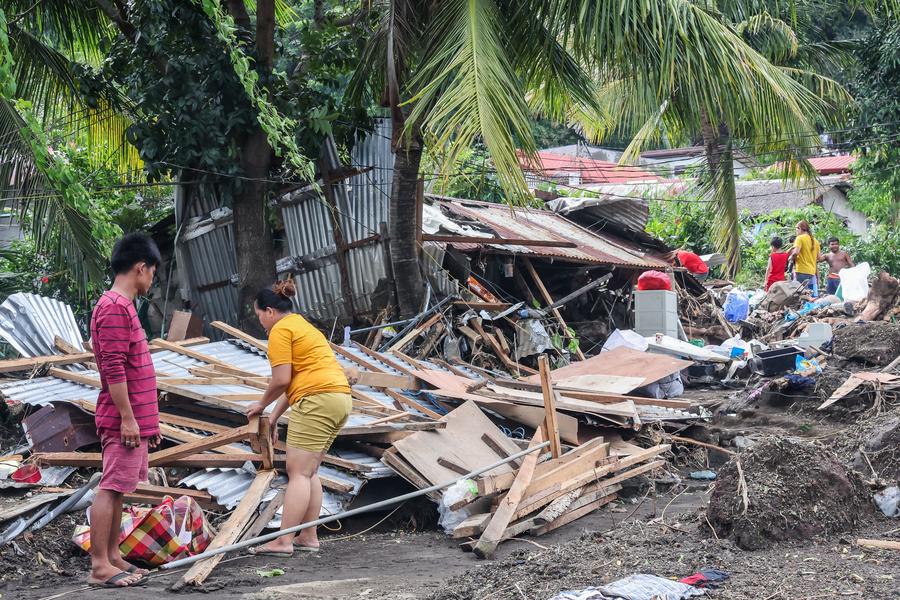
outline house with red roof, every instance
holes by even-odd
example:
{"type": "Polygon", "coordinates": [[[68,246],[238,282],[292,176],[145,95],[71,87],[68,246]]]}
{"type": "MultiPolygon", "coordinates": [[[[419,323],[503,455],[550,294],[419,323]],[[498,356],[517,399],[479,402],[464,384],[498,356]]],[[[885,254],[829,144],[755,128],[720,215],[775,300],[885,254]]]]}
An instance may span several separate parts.
{"type": "Polygon", "coordinates": [[[519,151],[519,162],[530,188],[536,188],[545,183],[554,183],[558,185],[582,187],[600,184],[620,184],[638,182],[653,182],[660,181],[659,177],[636,166],[622,165],[597,159],[568,154],[559,154],[547,151],[539,151],[535,157],[530,157],[519,151]]]}

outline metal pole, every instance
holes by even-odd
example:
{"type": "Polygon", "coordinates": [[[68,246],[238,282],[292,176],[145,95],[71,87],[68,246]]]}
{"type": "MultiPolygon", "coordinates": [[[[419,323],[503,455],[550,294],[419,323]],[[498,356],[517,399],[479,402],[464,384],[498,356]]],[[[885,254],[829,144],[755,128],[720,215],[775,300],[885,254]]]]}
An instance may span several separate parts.
{"type": "Polygon", "coordinates": [[[335,515],[325,517],[289,528],[205,552],[200,554],[161,565],[159,570],[168,570],[192,564],[212,556],[242,549],[246,547],[267,542],[287,534],[298,532],[305,529],[392,505],[449,487],[462,480],[472,478],[531,453],[548,446],[550,442],[546,441],[511,455],[490,465],[477,469],[448,482],[430,487],[354,509],[335,515]]]}

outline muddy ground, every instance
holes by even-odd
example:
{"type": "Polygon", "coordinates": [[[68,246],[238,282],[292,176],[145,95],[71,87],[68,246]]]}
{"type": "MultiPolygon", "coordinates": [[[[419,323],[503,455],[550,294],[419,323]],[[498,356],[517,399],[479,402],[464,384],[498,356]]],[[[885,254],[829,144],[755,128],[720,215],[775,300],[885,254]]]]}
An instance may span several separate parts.
{"type": "MultiPolygon", "coordinates": [[[[859,537],[900,539],[900,521],[872,511],[841,533],[830,532],[753,551],[743,550],[730,539],[718,539],[706,516],[711,484],[688,480],[689,471],[708,466],[721,471],[728,457],[703,450],[682,448],[672,459],[673,471],[684,479],[672,485],[658,484],[656,495],[645,487],[634,490],[633,495],[543,537],[509,541],[501,545],[494,561],[481,561],[459,550],[453,540],[433,529],[415,530],[402,511],[385,524],[366,532],[382,515],[341,524],[342,530],[323,538],[323,552],[287,560],[229,556],[202,588],[179,592],[183,594],[214,593],[218,600],[261,600],[282,598],[427,600],[547,600],[560,591],[595,586],[639,571],[677,579],[709,566],[732,574],[715,597],[726,599],[803,600],[839,598],[890,599],[900,598],[900,552],[862,550],[852,542],[859,537]],[[274,577],[260,575],[276,566],[286,574],[274,577]]],[[[773,434],[815,441],[832,449],[842,461],[851,461],[853,448],[871,431],[858,414],[817,414],[808,401],[792,397],[768,397],[715,420],[704,432],[686,432],[737,451],[773,434]]],[[[23,556],[12,556],[13,546],[0,549],[0,597],[21,599],[96,598],[98,593],[82,585],[88,558],[67,542],[77,518],[69,517],[18,543],[23,556]]],[[[179,573],[155,574],[146,587],[114,592],[116,598],[133,599],[177,594],[169,590],[179,573]]],[[[687,392],[712,407],[748,390],[687,392]]],[[[670,473],[659,479],[673,481],[670,473]]]]}

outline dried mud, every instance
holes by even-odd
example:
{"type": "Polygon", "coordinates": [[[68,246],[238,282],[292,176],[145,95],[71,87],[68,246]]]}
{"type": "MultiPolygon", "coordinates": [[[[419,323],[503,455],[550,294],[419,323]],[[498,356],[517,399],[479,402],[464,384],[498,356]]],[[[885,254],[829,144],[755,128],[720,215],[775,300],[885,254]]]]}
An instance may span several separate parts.
{"type": "Polygon", "coordinates": [[[766,548],[784,540],[804,540],[819,535],[840,533],[852,530],[862,520],[873,512],[869,491],[858,474],[850,470],[828,449],[815,443],[771,436],[764,438],[720,469],[708,507],[707,515],[718,536],[732,538],[738,547],[749,550],[766,548]],[[746,485],[746,501],[742,489],[746,485]]]}
{"type": "Polygon", "coordinates": [[[834,353],[847,359],[875,366],[884,366],[900,355],[900,324],[880,321],[873,322],[852,323],[834,330],[833,337],[833,347],[834,353]]]}

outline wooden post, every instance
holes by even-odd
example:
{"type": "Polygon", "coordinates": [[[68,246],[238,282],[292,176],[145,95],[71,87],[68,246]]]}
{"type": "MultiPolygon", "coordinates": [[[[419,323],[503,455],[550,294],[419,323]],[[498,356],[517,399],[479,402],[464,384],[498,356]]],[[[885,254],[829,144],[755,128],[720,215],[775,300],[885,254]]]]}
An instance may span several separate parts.
{"type": "Polygon", "coordinates": [[[423,251],[423,245],[424,241],[422,228],[423,224],[424,189],[424,180],[420,179],[417,181],[415,203],[416,201],[415,211],[416,225],[415,223],[416,239],[416,247],[417,255],[421,258],[423,251]]]}
{"type": "Polygon", "coordinates": [[[550,442],[550,447],[552,458],[558,458],[561,454],[561,445],[557,422],[556,405],[556,398],[555,393],[552,387],[548,357],[544,354],[541,354],[538,359],[541,383],[545,412],[545,419],[543,427],[546,431],[546,437],[550,442]]]}
{"type": "MultiPolygon", "coordinates": [[[[570,338],[569,329],[561,314],[557,308],[553,308],[554,301],[536,271],[530,260],[526,257],[522,257],[522,261],[535,283],[544,301],[547,305],[564,330],[564,338],[570,338]]],[[[576,348],[576,354],[580,360],[584,360],[585,357],[580,348],[576,348]]]]}
{"type": "Polygon", "coordinates": [[[320,161],[323,183],[323,192],[329,208],[329,212],[336,249],[336,256],[340,280],[341,292],[344,298],[344,308],[350,318],[356,314],[354,303],[347,258],[347,245],[343,233],[333,187],[335,181],[331,179],[331,169],[327,162],[327,158],[324,156],[320,161]]]}

